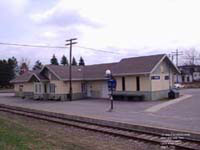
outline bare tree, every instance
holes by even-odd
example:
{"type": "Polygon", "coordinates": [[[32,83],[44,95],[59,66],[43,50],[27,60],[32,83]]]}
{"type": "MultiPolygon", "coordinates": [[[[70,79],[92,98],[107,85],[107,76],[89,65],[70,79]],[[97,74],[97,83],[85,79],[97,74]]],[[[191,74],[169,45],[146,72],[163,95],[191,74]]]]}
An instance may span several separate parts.
{"type": "Polygon", "coordinates": [[[185,51],[184,57],[185,55],[185,60],[184,64],[187,65],[195,65],[199,64],[200,57],[200,53],[194,48],[192,48],[190,49],[185,51]]]}
{"type": "Polygon", "coordinates": [[[26,58],[21,58],[21,60],[19,64],[20,64],[19,66],[20,72],[19,70],[19,74],[22,74],[28,71],[30,67],[30,60],[26,58]]]}

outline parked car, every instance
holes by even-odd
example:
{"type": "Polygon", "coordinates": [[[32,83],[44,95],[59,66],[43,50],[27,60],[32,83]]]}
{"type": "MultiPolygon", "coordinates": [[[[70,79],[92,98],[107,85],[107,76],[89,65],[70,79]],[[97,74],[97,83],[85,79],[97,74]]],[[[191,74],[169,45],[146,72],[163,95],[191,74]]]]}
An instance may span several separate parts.
{"type": "Polygon", "coordinates": [[[180,88],[184,88],[184,85],[183,85],[179,83],[175,83],[174,86],[174,88],[179,89],[180,88]]]}

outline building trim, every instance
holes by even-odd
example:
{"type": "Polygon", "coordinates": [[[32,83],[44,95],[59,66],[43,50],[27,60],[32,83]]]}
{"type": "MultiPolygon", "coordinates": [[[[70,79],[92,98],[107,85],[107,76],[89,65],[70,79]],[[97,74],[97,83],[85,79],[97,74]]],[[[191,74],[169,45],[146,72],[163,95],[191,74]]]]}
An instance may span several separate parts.
{"type": "Polygon", "coordinates": [[[175,69],[178,73],[179,75],[181,73],[177,67],[173,64],[167,55],[164,55],[160,60],[154,67],[150,73],[152,74],[157,68],[164,60],[166,57],[170,63],[175,69]]]}
{"type": "Polygon", "coordinates": [[[60,78],[61,77],[57,75],[50,67],[46,66],[44,66],[44,68],[39,72],[41,73],[44,69],[45,67],[52,73],[60,80],[63,80],[60,78]]]}

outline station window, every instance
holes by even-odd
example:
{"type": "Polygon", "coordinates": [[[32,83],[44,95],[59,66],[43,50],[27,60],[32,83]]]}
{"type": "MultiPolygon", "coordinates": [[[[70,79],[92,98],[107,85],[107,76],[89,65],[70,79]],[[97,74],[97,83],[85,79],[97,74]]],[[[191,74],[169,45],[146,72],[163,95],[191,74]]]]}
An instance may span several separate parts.
{"type": "Polygon", "coordinates": [[[35,93],[39,92],[38,91],[38,87],[36,83],[35,85],[35,93]]]}
{"type": "Polygon", "coordinates": [[[182,76],[182,82],[185,82],[185,78],[186,77],[182,76]]]}
{"type": "Polygon", "coordinates": [[[42,85],[38,83],[36,83],[35,86],[35,93],[42,93],[42,85]]]}
{"type": "Polygon", "coordinates": [[[23,90],[23,85],[19,85],[19,91],[22,92],[23,90]]]}
{"type": "Polygon", "coordinates": [[[170,78],[167,74],[165,77],[165,80],[169,80],[170,78]]]}
{"type": "Polygon", "coordinates": [[[151,79],[154,80],[160,80],[160,76],[151,76],[151,79]]]}
{"type": "Polygon", "coordinates": [[[41,93],[41,84],[39,84],[39,93],[41,93]]]}
{"type": "Polygon", "coordinates": [[[55,93],[55,84],[50,84],[49,88],[50,86],[50,93],[55,93]]]}

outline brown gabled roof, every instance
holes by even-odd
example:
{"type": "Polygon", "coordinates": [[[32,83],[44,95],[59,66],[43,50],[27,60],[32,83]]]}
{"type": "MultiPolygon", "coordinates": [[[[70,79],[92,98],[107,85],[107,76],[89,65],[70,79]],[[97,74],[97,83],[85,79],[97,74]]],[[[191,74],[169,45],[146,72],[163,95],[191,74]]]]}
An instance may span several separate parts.
{"type": "Polygon", "coordinates": [[[41,74],[40,75],[40,70],[35,70],[31,72],[35,75],[36,75],[37,79],[39,79],[39,81],[48,81],[48,78],[47,78],[41,74]]]}
{"type": "MultiPolygon", "coordinates": [[[[118,63],[109,63],[105,64],[98,64],[94,65],[80,66],[72,66],[72,79],[75,80],[87,80],[104,79],[105,77],[105,71],[108,69],[112,70],[113,66],[117,64],[118,63]]],[[[48,68],[58,79],[63,80],[69,80],[69,66],[65,66],[51,65],[47,65],[46,68],[48,68]]]]}
{"type": "Polygon", "coordinates": [[[153,69],[159,62],[164,56],[167,56],[164,54],[161,54],[157,55],[145,56],[139,57],[135,57],[122,59],[113,69],[113,75],[119,75],[136,74],[146,74],[150,73],[153,69]]]}
{"type": "Polygon", "coordinates": [[[105,72],[107,69],[111,70],[111,72],[113,71],[113,67],[118,64],[116,63],[105,63],[107,64],[103,64],[89,65],[84,67],[84,79],[87,80],[92,80],[101,79],[105,79],[105,72]]]}
{"type": "MultiPolygon", "coordinates": [[[[53,65],[46,65],[46,66],[58,79],[63,80],[68,80],[69,78],[69,66],[65,66],[53,65]]],[[[72,66],[72,75],[73,79],[79,79],[79,80],[83,79],[83,66],[72,66]]]]}
{"type": "Polygon", "coordinates": [[[19,83],[28,82],[33,78],[31,77],[35,77],[37,80],[41,81],[45,81],[48,80],[48,79],[41,75],[39,70],[35,70],[37,71],[30,71],[26,72],[23,74],[19,76],[18,76],[14,79],[9,82],[12,83],[19,83]]]}
{"type": "MultiPolygon", "coordinates": [[[[152,72],[155,68],[163,59],[167,57],[164,53],[159,55],[153,55],[149,56],[135,57],[123,59],[120,62],[116,63],[99,64],[83,66],[72,66],[72,80],[99,80],[106,79],[105,76],[105,72],[107,69],[111,70],[111,71],[114,76],[129,75],[144,74],[148,74],[152,72]]],[[[60,80],[69,80],[69,66],[50,65],[46,65],[42,70],[38,71],[29,72],[25,74],[18,77],[12,81],[13,83],[20,82],[27,82],[30,80],[31,76],[35,75],[40,81],[44,80],[48,80],[48,79],[41,75],[41,71],[45,68],[46,68],[51,72],[60,80]]]]}
{"type": "Polygon", "coordinates": [[[16,83],[29,82],[29,80],[35,75],[31,72],[29,71],[27,72],[26,72],[23,74],[19,76],[18,76],[14,79],[9,82],[11,83],[16,83]]]}

